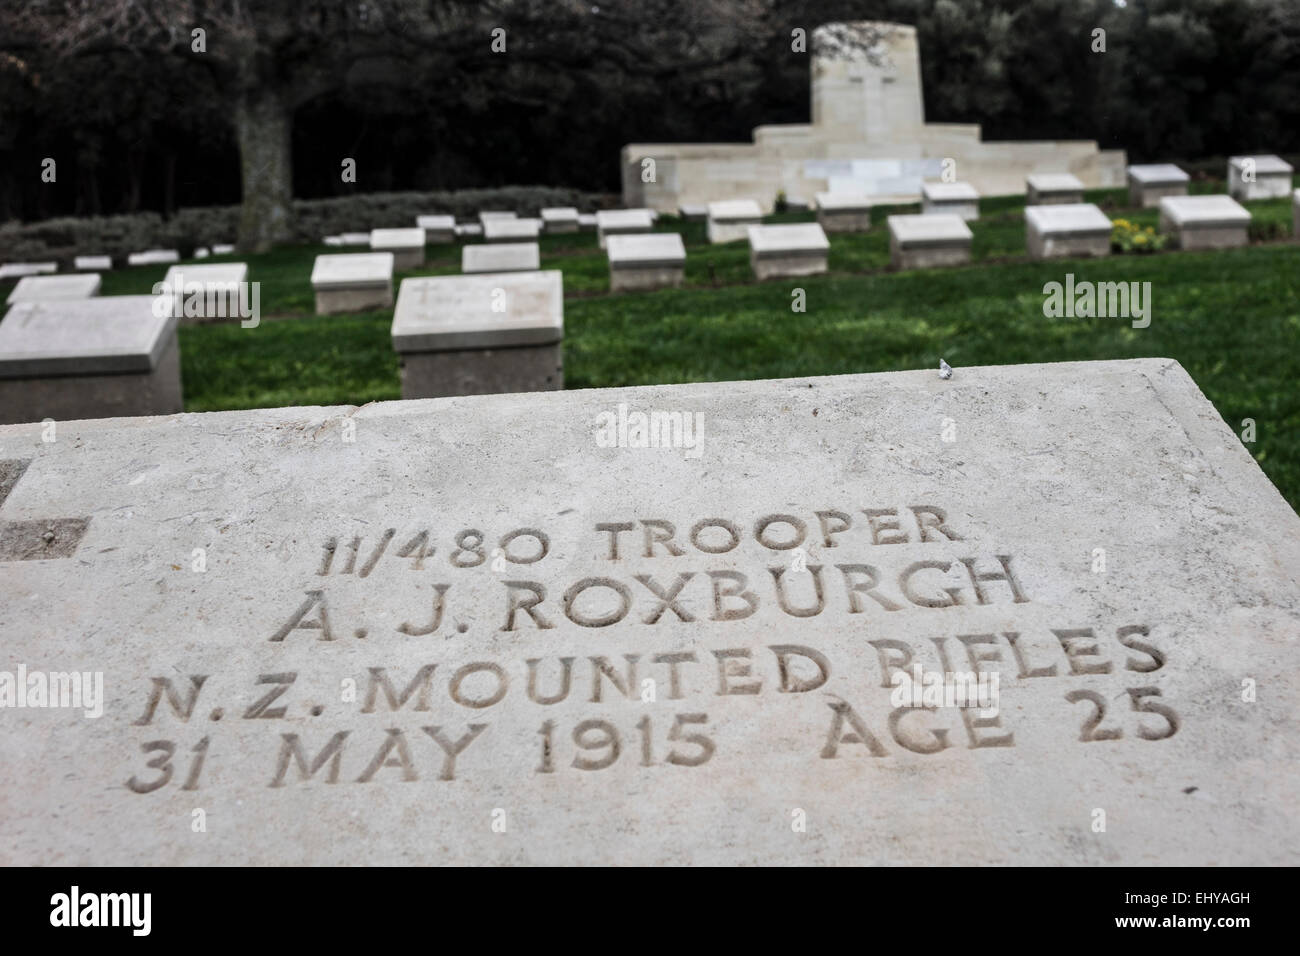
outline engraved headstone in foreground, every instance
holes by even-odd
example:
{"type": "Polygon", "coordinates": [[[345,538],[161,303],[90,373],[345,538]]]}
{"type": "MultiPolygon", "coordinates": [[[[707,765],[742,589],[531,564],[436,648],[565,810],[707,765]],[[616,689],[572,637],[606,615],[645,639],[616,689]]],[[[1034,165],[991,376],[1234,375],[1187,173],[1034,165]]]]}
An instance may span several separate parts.
{"type": "Polygon", "coordinates": [[[38,425],[0,427],[0,468],[0,608],[7,673],[103,672],[103,717],[38,706],[0,708],[4,864],[567,863],[809,863],[1294,864],[1300,860],[1299,520],[1178,364],[1152,360],[965,369],[946,382],[933,372],[549,393],[61,424],[56,442],[41,443],[38,425]],[[891,676],[921,672],[999,674],[997,711],[892,701],[891,676]]]}

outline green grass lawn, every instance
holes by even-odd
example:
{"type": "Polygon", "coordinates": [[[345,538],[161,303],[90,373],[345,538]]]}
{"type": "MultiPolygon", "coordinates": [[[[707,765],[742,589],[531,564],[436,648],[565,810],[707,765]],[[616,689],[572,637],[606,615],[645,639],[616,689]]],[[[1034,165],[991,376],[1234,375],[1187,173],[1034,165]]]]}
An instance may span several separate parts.
{"type": "MultiPolygon", "coordinates": [[[[1248,448],[1294,507],[1300,501],[1300,244],[1285,239],[1222,252],[1116,255],[1103,260],[1032,262],[1025,255],[1023,200],[1009,197],[982,201],[980,222],[972,223],[974,265],[949,269],[891,273],[885,215],[917,208],[874,209],[872,230],[862,235],[833,236],[827,276],[755,282],[746,245],[708,246],[703,225],[662,218],[658,229],[681,231],[688,248],[685,288],[610,295],[607,264],[592,232],[542,238],[542,267],[565,273],[565,384],[575,388],[936,368],[941,356],[959,370],[962,366],[1157,356],[1178,359],[1238,434],[1245,418],[1255,419],[1258,440],[1248,448]],[[1051,319],[1043,317],[1044,283],[1063,280],[1067,272],[1078,280],[1151,282],[1151,326],[1138,330],[1122,319],[1051,319]],[[791,291],[798,286],[806,293],[806,312],[791,312],[791,291]]],[[[219,257],[249,262],[251,279],[261,282],[262,325],[246,330],[236,324],[183,327],[180,334],[187,410],[194,411],[313,404],[356,404],[399,397],[397,361],[388,336],[392,310],[338,317],[314,316],[309,276],[316,255],[347,250],[302,245],[262,255],[219,257]]],[[[102,295],[147,293],[166,267],[142,267],[105,274],[102,295]]],[[[1128,209],[1124,190],[1097,190],[1087,195],[1112,217],[1155,226],[1157,211],[1128,209]]],[[[1274,223],[1289,237],[1291,209],[1288,199],[1247,204],[1256,225],[1274,223]]],[[[460,273],[459,244],[430,247],[428,265],[414,274],[460,273]]],[[[806,221],[810,214],[781,214],[768,221],[806,221]]],[[[1223,191],[1212,184],[1194,184],[1193,191],[1223,191]]]]}

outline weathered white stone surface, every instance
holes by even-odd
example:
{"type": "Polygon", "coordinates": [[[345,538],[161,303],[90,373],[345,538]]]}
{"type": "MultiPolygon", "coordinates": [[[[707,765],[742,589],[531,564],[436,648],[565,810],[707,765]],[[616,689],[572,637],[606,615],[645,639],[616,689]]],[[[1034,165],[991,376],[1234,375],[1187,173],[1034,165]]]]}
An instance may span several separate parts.
{"type": "Polygon", "coordinates": [[[498,220],[514,219],[517,218],[517,213],[513,211],[480,211],[479,216],[479,220],[480,224],[485,226],[489,221],[498,220]]]}
{"type": "Polygon", "coordinates": [[[796,224],[764,225],[748,227],[748,237],[751,248],[758,255],[779,255],[809,253],[825,253],[829,248],[829,242],[821,227],[814,223],[798,223],[796,224]]]}
{"type": "Polygon", "coordinates": [[[751,199],[738,199],[709,202],[708,209],[706,233],[710,243],[718,244],[746,240],[749,227],[761,224],[762,211],[757,202],[751,199]]]}
{"type": "Polygon", "coordinates": [[[455,225],[455,220],[454,216],[448,215],[422,215],[416,217],[416,223],[418,227],[427,231],[431,230],[436,231],[449,231],[453,229],[455,225]]]}
{"type": "Polygon", "coordinates": [[[103,716],[68,708],[6,708],[0,731],[1,864],[853,864],[1296,865],[1300,856],[1300,521],[1182,369],[1168,360],[1145,360],[922,372],[214,413],[150,420],[61,423],[58,442],[40,443],[37,425],[0,428],[0,460],[11,462],[0,498],[0,606],[7,672],[102,672],[103,716]],[[889,679],[911,668],[999,674],[998,713],[895,706],[889,679]],[[700,452],[597,441],[600,426],[652,412],[702,415],[700,452]],[[64,523],[49,542],[13,526],[64,523]],[[191,832],[194,808],[205,809],[206,833],[191,832]]]}
{"type": "Polygon", "coordinates": [[[57,301],[24,301],[15,303],[0,323],[0,379],[147,371],[156,365],[169,339],[175,336],[176,317],[155,315],[153,295],[81,298],[57,301]]]}
{"type": "Polygon", "coordinates": [[[894,215],[888,217],[887,223],[890,235],[891,261],[895,268],[922,268],[969,263],[973,235],[963,218],[954,214],[930,213],[917,215],[894,215]]]}
{"type": "Polygon", "coordinates": [[[425,277],[402,280],[399,290],[392,328],[393,347],[400,353],[542,344],[559,341],[563,334],[563,298],[561,272],[552,271],[425,277]]]}
{"type": "Polygon", "coordinates": [[[420,228],[401,228],[379,229],[372,230],[369,236],[369,241],[371,248],[377,251],[391,251],[415,249],[421,249],[425,244],[424,231],[420,228]]]}
{"type": "Polygon", "coordinates": [[[545,229],[549,233],[569,233],[579,231],[579,211],[574,207],[548,207],[540,209],[540,216],[545,229]]]}
{"type": "Polygon", "coordinates": [[[528,243],[500,243],[467,245],[462,248],[462,272],[467,273],[501,272],[516,271],[534,271],[540,269],[540,252],[538,242],[528,243]]]}
{"type": "Polygon", "coordinates": [[[1078,203],[1034,206],[1025,206],[1026,238],[1028,250],[1032,258],[1054,258],[1074,255],[1091,256],[1104,256],[1109,254],[1111,222],[1095,204],[1078,203]]]}
{"type": "Polygon", "coordinates": [[[29,276],[21,278],[11,291],[7,299],[8,304],[24,301],[51,301],[87,298],[98,295],[102,282],[100,275],[93,273],[44,276],[29,276]]]}
{"type": "Polygon", "coordinates": [[[1229,194],[1235,198],[1248,200],[1283,197],[1291,193],[1293,166],[1274,154],[1230,157],[1228,163],[1228,178],[1229,194]]]}
{"type": "Polygon", "coordinates": [[[686,259],[686,249],[679,233],[651,233],[636,235],[614,235],[607,240],[607,254],[611,268],[644,268],[658,266],[679,266],[684,264],[686,259]]]}
{"type": "Polygon", "coordinates": [[[175,263],[179,261],[179,251],[172,249],[152,249],[128,255],[128,265],[132,266],[175,263]]]}
{"type": "Polygon", "coordinates": [[[1041,173],[1028,176],[1026,201],[1027,205],[1037,205],[1055,203],[1075,204],[1083,201],[1084,185],[1078,177],[1067,173],[1041,173]]]}
{"type": "Polygon", "coordinates": [[[927,214],[955,214],[966,221],[976,221],[979,217],[979,193],[972,184],[961,182],[927,182],[922,184],[922,213],[927,214]]]}
{"type": "Polygon", "coordinates": [[[606,248],[606,240],[609,235],[648,232],[653,228],[654,218],[649,209],[628,209],[624,210],[601,210],[595,213],[599,247],[606,248]]]}
{"type": "Polygon", "coordinates": [[[1180,226],[1218,226],[1223,225],[1246,226],[1251,218],[1250,213],[1236,201],[1227,195],[1214,194],[1163,198],[1160,203],[1161,217],[1167,217],[1174,224],[1180,226]]]}
{"type": "Polygon", "coordinates": [[[0,279],[56,273],[58,267],[56,262],[42,262],[40,263],[7,263],[0,266],[0,279]]]}
{"type": "Polygon", "coordinates": [[[528,218],[515,218],[511,219],[489,219],[483,225],[483,238],[489,242],[517,242],[521,240],[537,239],[540,234],[542,224],[540,220],[528,218]]]}
{"type": "Polygon", "coordinates": [[[112,269],[112,261],[110,256],[78,256],[74,258],[74,268],[78,270],[85,270],[92,271],[101,270],[106,271],[112,269]]]}

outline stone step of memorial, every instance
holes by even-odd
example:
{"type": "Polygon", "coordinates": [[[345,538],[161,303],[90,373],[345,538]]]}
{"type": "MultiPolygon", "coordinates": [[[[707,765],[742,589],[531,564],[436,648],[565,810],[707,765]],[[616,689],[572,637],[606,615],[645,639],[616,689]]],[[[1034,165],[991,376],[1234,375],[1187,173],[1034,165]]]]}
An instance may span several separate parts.
{"type": "Polygon", "coordinates": [[[96,273],[81,273],[77,274],[42,276],[27,276],[19,279],[7,298],[7,304],[12,305],[18,302],[29,301],[52,301],[89,298],[98,295],[102,284],[101,276],[96,273]]]}
{"type": "Polygon", "coordinates": [[[1228,161],[1228,192],[1234,198],[1241,200],[1280,198],[1289,195],[1292,190],[1294,167],[1276,155],[1266,154],[1250,156],[1233,156],[1228,161]]]}
{"type": "Polygon", "coordinates": [[[540,267],[540,251],[538,242],[510,243],[494,243],[465,245],[462,249],[462,272],[467,274],[476,273],[523,271],[537,271],[540,267]]]}
{"type": "Polygon", "coordinates": [[[980,195],[972,184],[960,182],[924,182],[921,187],[923,214],[946,214],[957,215],[965,221],[974,221],[979,219],[979,205],[980,195]]]}
{"type": "Polygon", "coordinates": [[[1136,164],[1127,167],[1130,205],[1145,208],[1159,207],[1161,199],[1168,196],[1185,196],[1188,192],[1190,177],[1185,171],[1173,164],[1136,164]]]}
{"type": "Polygon", "coordinates": [[[686,251],[681,235],[674,232],[608,236],[606,243],[610,271],[611,291],[637,291],[668,287],[675,288],[683,284],[685,276],[686,251]]]}
{"type": "Polygon", "coordinates": [[[917,269],[968,264],[971,260],[973,234],[962,217],[954,214],[889,215],[887,222],[890,235],[891,266],[896,269],[917,269]]]}
{"type": "Polygon", "coordinates": [[[393,304],[393,287],[394,257],[391,252],[319,255],[315,260],[311,278],[315,299],[315,314],[323,315],[391,308],[393,304]]]}
{"type": "Polygon", "coordinates": [[[1036,173],[1028,176],[1026,180],[1027,190],[1026,205],[1071,204],[1083,204],[1084,183],[1077,177],[1068,173],[1036,173]]]}
{"type": "Polygon", "coordinates": [[[458,864],[1231,866],[1294,865],[1300,860],[1300,520],[1188,376],[1171,360],[1148,359],[917,372],[561,392],[58,424],[57,441],[42,442],[40,424],[0,427],[0,618],[4,623],[1,862],[9,866],[458,864]]]}
{"type": "Polygon", "coordinates": [[[411,278],[401,281],[390,334],[399,357],[402,397],[407,399],[563,389],[563,292],[561,272],[552,270],[411,278]]]}
{"type": "Polygon", "coordinates": [[[1029,256],[1034,259],[1082,257],[1101,257],[1109,255],[1112,223],[1095,204],[1076,203],[1025,207],[1026,243],[1029,256]]]}
{"type": "Polygon", "coordinates": [[[1172,238],[1176,247],[1183,250],[1218,249],[1247,246],[1251,214],[1229,195],[1168,196],[1160,200],[1160,231],[1172,238]]]}
{"type": "Polygon", "coordinates": [[[707,219],[706,234],[710,243],[718,244],[736,241],[745,241],[748,237],[749,227],[761,224],[762,218],[762,210],[757,202],[751,199],[713,201],[707,204],[707,219]]]}
{"type": "Polygon", "coordinates": [[[800,223],[776,225],[756,225],[748,228],[751,267],[758,280],[779,277],[797,277],[827,272],[829,241],[818,223],[800,223]]]}
{"type": "Polygon", "coordinates": [[[372,252],[392,253],[394,259],[394,269],[401,271],[407,271],[424,267],[426,256],[424,230],[417,228],[393,228],[371,230],[369,237],[369,245],[372,252]]]}
{"type": "Polygon", "coordinates": [[[819,192],[816,196],[818,222],[826,233],[843,233],[864,232],[870,229],[872,199],[865,194],[845,192],[819,192]]]}
{"type": "MultiPolygon", "coordinates": [[[[59,421],[127,416],[166,415],[182,411],[183,403],[176,317],[156,308],[154,295],[132,295],[14,303],[0,323],[0,423],[59,421]]],[[[0,552],[5,533],[0,529],[0,552]]]]}

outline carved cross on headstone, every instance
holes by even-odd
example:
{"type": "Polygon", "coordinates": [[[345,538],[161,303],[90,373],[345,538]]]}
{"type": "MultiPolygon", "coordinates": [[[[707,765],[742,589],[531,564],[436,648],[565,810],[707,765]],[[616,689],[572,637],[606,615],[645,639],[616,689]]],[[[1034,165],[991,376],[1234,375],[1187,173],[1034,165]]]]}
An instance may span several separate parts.
{"type": "MultiPolygon", "coordinates": [[[[75,552],[89,525],[90,517],[56,518],[17,521],[0,521],[0,562],[53,559],[71,557],[75,552]]],[[[31,464],[31,459],[0,459],[0,507],[31,464]]]]}

